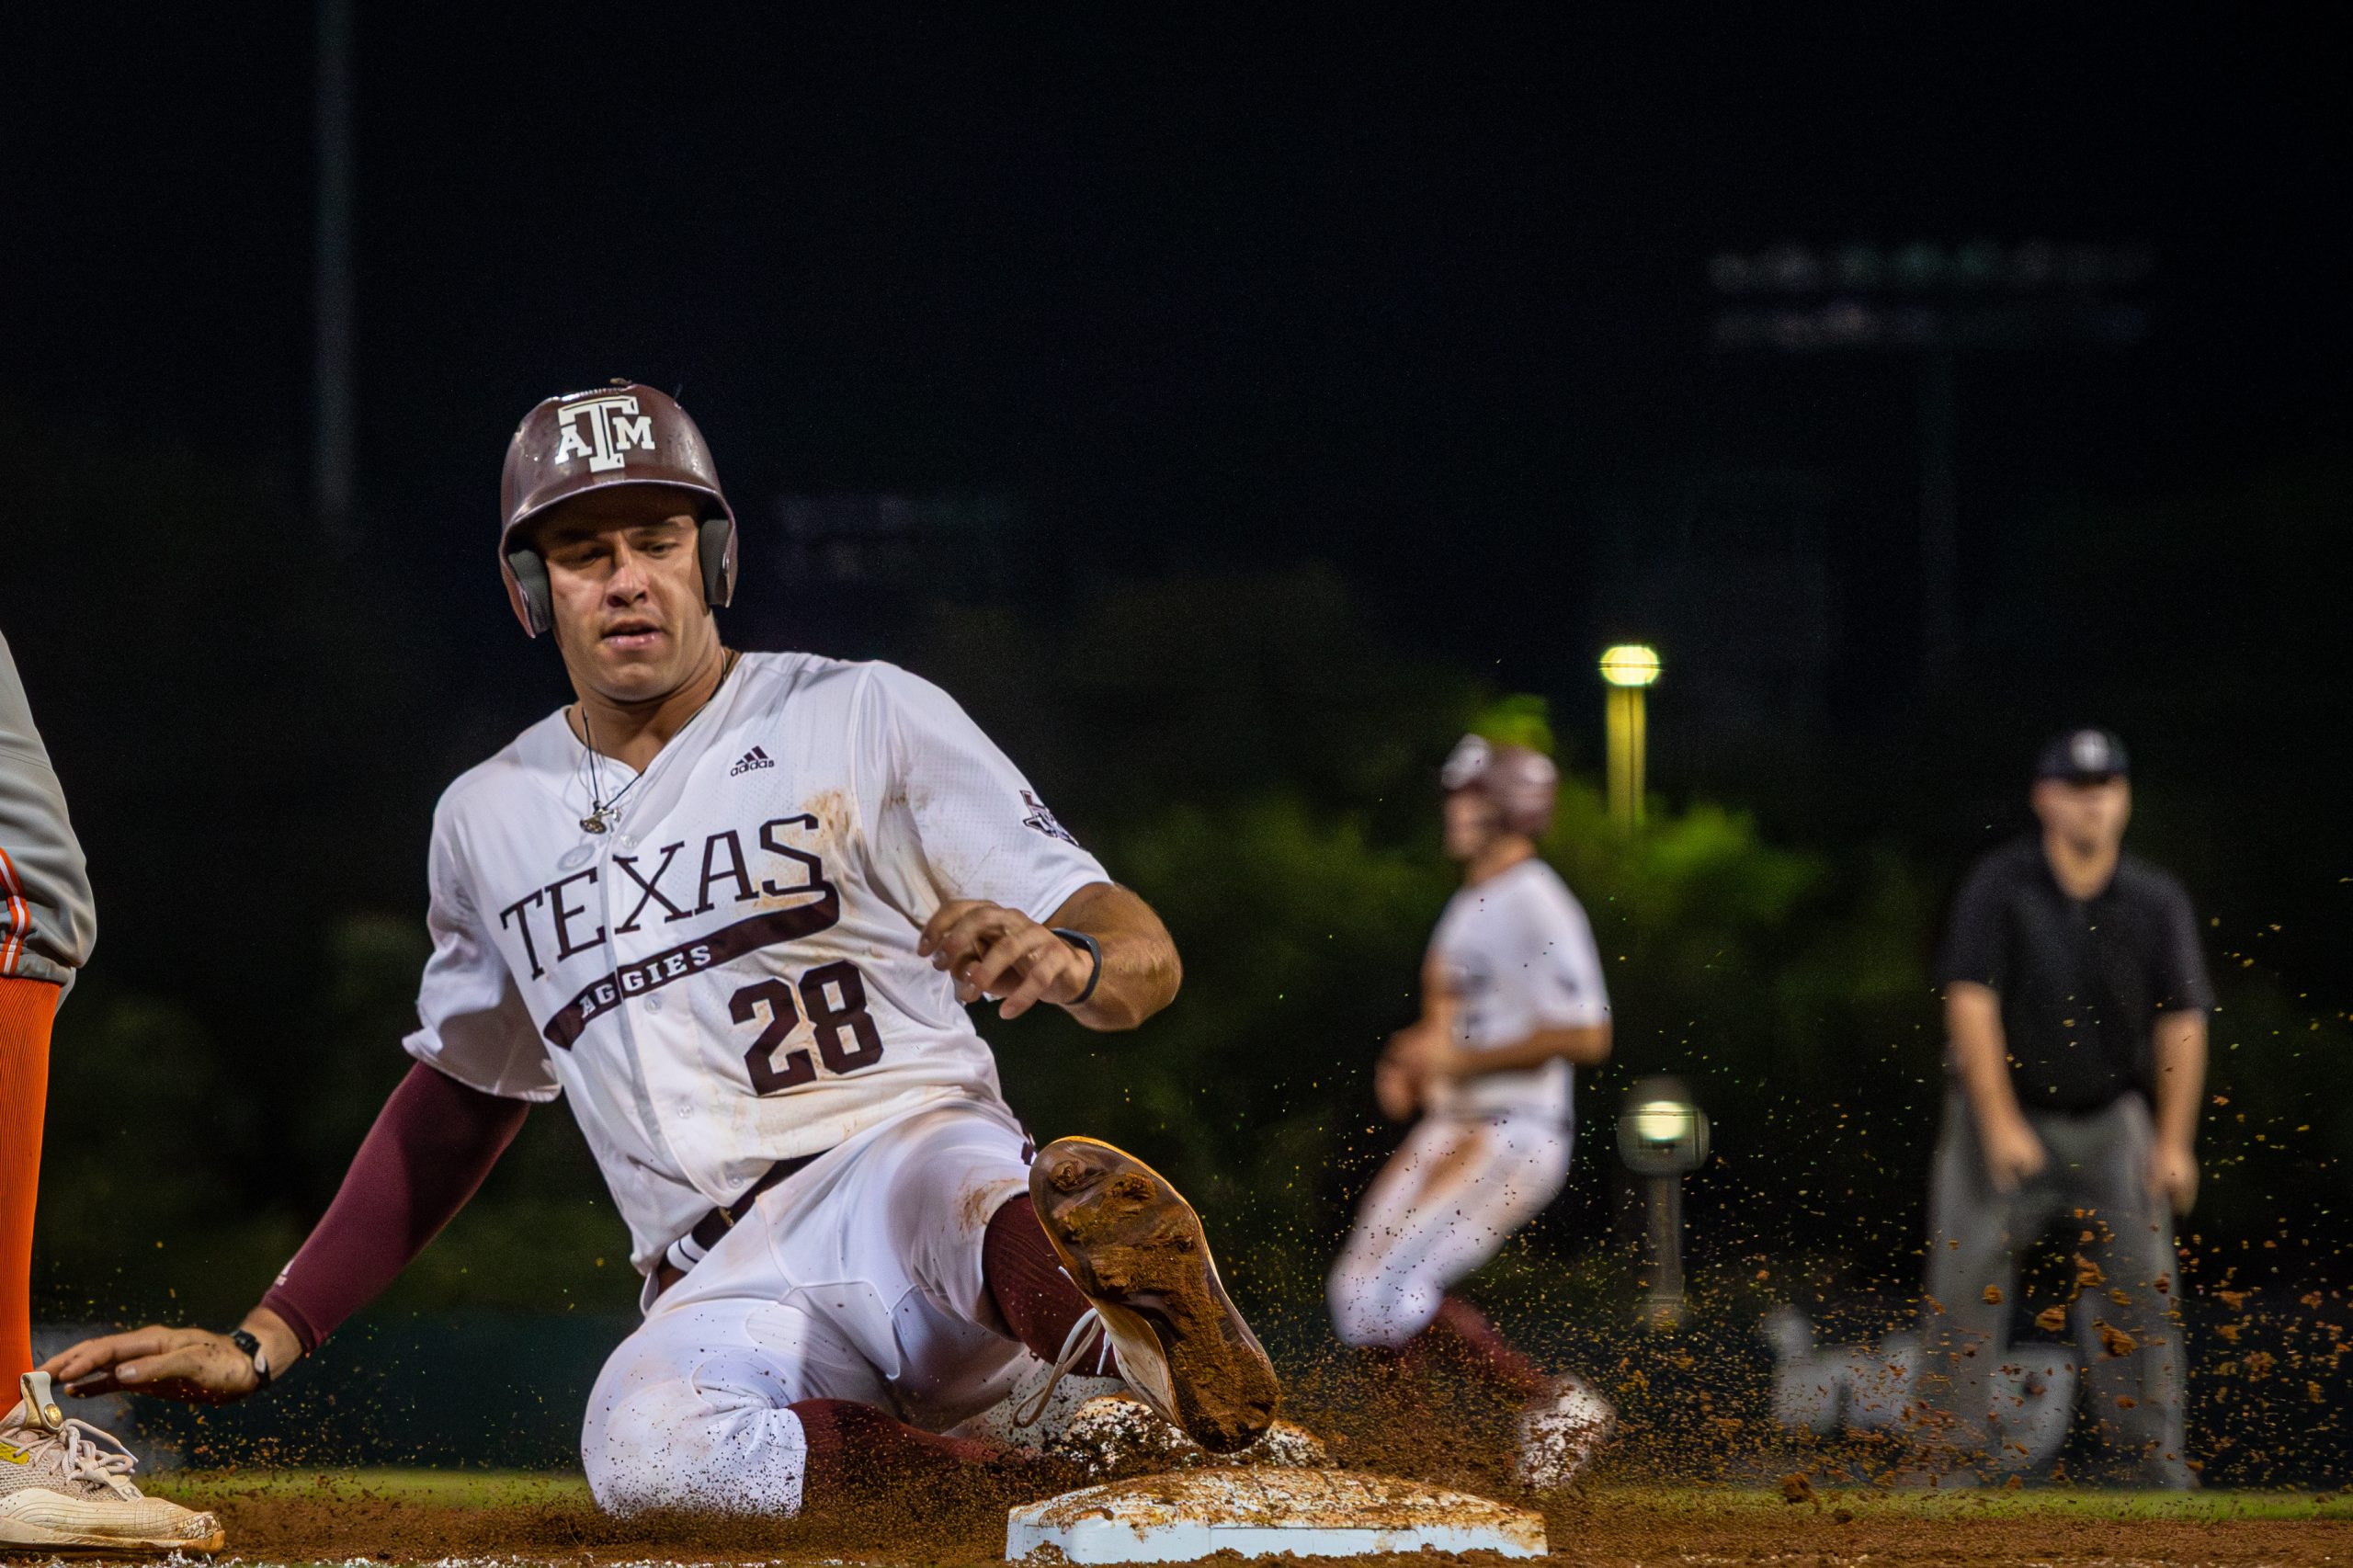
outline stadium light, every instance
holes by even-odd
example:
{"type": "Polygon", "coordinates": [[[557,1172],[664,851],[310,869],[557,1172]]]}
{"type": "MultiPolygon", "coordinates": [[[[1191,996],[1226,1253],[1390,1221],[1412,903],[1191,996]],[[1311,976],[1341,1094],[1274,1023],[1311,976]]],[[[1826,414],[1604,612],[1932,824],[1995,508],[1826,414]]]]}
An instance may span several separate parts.
{"type": "Polygon", "coordinates": [[[1643,644],[1619,644],[1605,650],[1600,660],[1600,669],[1606,682],[1615,687],[1648,687],[1657,680],[1661,668],[1659,657],[1654,649],[1643,644]]]}
{"type": "Polygon", "coordinates": [[[1710,1146],[1710,1123],[1679,1080],[1664,1076],[1641,1079],[1631,1090],[1617,1123],[1619,1151],[1627,1166],[1644,1180],[1650,1275],[1645,1313],[1654,1327],[1673,1328],[1679,1320],[1685,1293],[1682,1252],[1682,1179],[1706,1163],[1710,1146]]]}
{"type": "Polygon", "coordinates": [[[1660,677],[1661,661],[1655,650],[1648,645],[1629,643],[1611,646],[1601,654],[1599,670],[1608,687],[1607,713],[1607,756],[1610,812],[1621,830],[1631,832],[1642,824],[1646,780],[1646,716],[1644,690],[1660,677]]]}

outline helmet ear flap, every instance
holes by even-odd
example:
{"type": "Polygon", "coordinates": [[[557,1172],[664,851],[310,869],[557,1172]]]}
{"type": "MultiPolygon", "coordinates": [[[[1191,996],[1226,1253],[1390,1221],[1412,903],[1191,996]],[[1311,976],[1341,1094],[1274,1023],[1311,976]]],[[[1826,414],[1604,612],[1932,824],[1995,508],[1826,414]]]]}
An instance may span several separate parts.
{"type": "Polygon", "coordinates": [[[523,621],[529,635],[536,637],[552,628],[551,592],[544,559],[534,550],[527,548],[510,551],[506,557],[510,577],[510,593],[517,614],[523,621]]]}
{"type": "Polygon", "coordinates": [[[733,516],[723,512],[703,517],[699,524],[698,543],[706,602],[711,608],[723,608],[731,603],[736,576],[736,531],[733,516]]]}

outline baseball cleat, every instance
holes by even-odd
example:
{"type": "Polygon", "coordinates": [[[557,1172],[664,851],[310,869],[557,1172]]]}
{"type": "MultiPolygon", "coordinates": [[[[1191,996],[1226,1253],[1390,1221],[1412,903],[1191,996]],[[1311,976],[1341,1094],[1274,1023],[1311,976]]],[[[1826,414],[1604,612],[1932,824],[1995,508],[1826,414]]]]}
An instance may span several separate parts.
{"type": "Polygon", "coordinates": [[[1536,1492],[1558,1490],[1580,1475],[1614,1434],[1617,1417],[1614,1406],[1582,1379],[1565,1374],[1527,1407],[1519,1421],[1515,1472],[1519,1483],[1536,1492]]]}
{"type": "Polygon", "coordinates": [[[1058,1140],[1039,1152],[1030,1169],[1033,1205],[1063,1266],[1100,1321],[1127,1384],[1155,1413],[1213,1454],[1233,1453],[1253,1445],[1273,1422],[1281,1390],[1270,1360],[1222,1285],[1199,1216],[1170,1183],[1139,1159],[1098,1141],[1076,1137],[1058,1140]]]}
{"type": "Polygon", "coordinates": [[[32,1371],[21,1379],[22,1402],[0,1420],[0,1550],[30,1547],[53,1550],[93,1549],[122,1552],[219,1551],[225,1542],[217,1517],[143,1494],[128,1479],[137,1461],[118,1439],[78,1419],[68,1419],[55,1403],[49,1373],[32,1371]]]}

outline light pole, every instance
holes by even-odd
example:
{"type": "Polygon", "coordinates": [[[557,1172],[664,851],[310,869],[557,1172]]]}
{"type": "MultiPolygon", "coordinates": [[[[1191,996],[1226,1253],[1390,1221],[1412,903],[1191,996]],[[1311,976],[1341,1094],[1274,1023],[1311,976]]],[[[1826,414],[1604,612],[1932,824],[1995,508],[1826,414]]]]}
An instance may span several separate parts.
{"type": "Polygon", "coordinates": [[[353,544],[355,479],[353,315],[353,0],[317,0],[316,170],[313,488],[316,520],[328,544],[344,548],[353,544]]]}
{"type": "Polygon", "coordinates": [[[1645,688],[1658,680],[1662,665],[1655,651],[1644,644],[1618,644],[1604,651],[1598,666],[1608,686],[1607,733],[1608,794],[1612,816],[1621,831],[1630,832],[1642,825],[1646,778],[1646,733],[1645,688]]]}
{"type": "Polygon", "coordinates": [[[1650,1272],[1644,1312],[1654,1328],[1673,1328],[1679,1320],[1685,1293],[1682,1255],[1682,1177],[1702,1165],[1709,1155],[1709,1122],[1680,1081],[1665,1075],[1639,1080],[1631,1089],[1618,1121],[1618,1141],[1621,1158],[1630,1169],[1643,1178],[1650,1272]]]}

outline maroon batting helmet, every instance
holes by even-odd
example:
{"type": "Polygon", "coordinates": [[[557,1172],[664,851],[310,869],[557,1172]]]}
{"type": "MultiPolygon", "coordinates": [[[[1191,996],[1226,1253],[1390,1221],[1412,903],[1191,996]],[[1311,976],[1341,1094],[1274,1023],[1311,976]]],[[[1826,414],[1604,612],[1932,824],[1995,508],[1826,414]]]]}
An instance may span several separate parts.
{"type": "Polygon", "coordinates": [[[552,617],[547,570],[528,532],[528,526],[549,509],[574,495],[607,485],[665,485],[695,496],[706,603],[717,608],[730,603],[737,572],[736,528],[705,440],[690,416],[670,397],[647,386],[617,380],[605,388],[549,397],[528,414],[510,440],[501,481],[500,567],[515,613],[533,637],[551,628],[552,617]]]}
{"type": "Polygon", "coordinates": [[[1534,750],[1512,744],[1493,743],[1473,733],[1460,741],[1442,769],[1440,781],[1448,792],[1475,789],[1495,806],[1502,827],[1508,832],[1540,837],[1550,828],[1557,798],[1558,770],[1552,759],[1534,750]]]}

